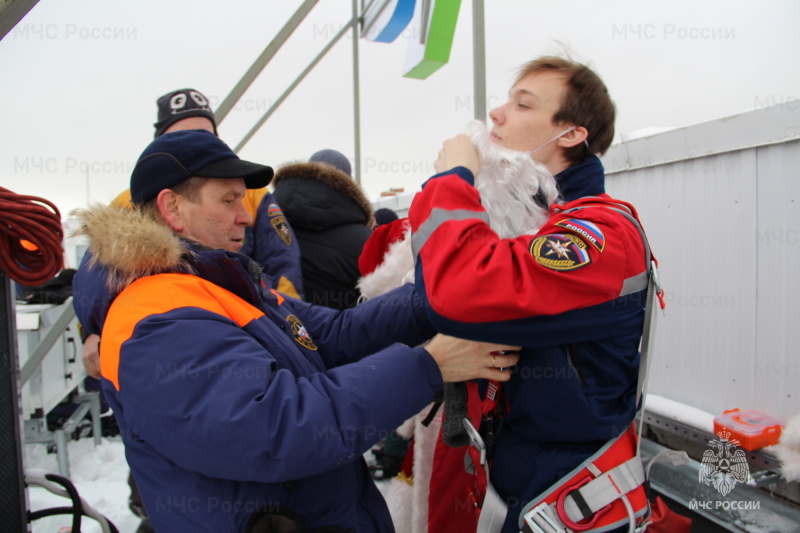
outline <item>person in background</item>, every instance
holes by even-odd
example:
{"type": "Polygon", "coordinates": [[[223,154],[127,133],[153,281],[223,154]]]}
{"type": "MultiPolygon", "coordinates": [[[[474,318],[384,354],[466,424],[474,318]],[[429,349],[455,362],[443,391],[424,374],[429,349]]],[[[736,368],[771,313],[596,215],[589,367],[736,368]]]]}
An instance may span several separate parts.
{"type": "MultiPolygon", "coordinates": [[[[258,189],[248,190],[243,202],[255,222],[247,229],[244,248],[241,252],[256,260],[263,268],[271,287],[286,295],[302,298],[302,276],[300,266],[300,250],[291,227],[285,218],[272,193],[266,187],[258,189]]],[[[206,97],[196,89],[184,88],[163,95],[157,101],[158,119],[155,125],[155,138],[166,133],[194,129],[206,130],[218,135],[215,116],[206,97]]],[[[112,201],[112,205],[131,207],[130,190],[125,190],[112,201]]]]}
{"type": "Polygon", "coordinates": [[[374,215],[375,223],[375,227],[376,227],[391,223],[399,218],[396,212],[388,208],[380,208],[375,211],[374,215]]]}
{"type": "Polygon", "coordinates": [[[293,229],[300,245],[304,288],[307,302],[337,309],[347,309],[355,306],[358,301],[357,282],[359,278],[358,259],[364,244],[371,233],[372,207],[362,189],[351,177],[351,166],[347,158],[338,151],[326,149],[314,153],[307,163],[291,163],[277,170],[273,184],[275,196],[293,229]]]}
{"type": "Polygon", "coordinates": [[[156,531],[230,532],[307,531],[391,532],[393,528],[386,504],[369,475],[362,454],[384,433],[427,404],[443,383],[475,378],[507,380],[518,358],[513,345],[471,342],[437,334],[425,347],[412,348],[434,335],[414,287],[406,285],[350,310],[340,311],[285,297],[266,286],[251,259],[239,253],[250,217],[241,202],[247,188],[264,187],[272,176],[272,168],[241,160],[211,132],[194,130],[170,133],[156,139],[143,152],[131,175],[132,211],[99,206],[79,214],[94,259],[109,275],[108,284],[118,289],[104,321],[101,349],[102,385],[119,422],[128,461],[156,531]]]}

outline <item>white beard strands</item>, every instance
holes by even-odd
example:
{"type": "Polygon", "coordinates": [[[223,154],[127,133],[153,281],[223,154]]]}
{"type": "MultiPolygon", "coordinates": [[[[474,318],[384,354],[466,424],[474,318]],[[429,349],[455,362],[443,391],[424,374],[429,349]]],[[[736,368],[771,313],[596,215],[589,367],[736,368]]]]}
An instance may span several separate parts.
{"type": "MultiPolygon", "coordinates": [[[[558,199],[555,180],[546,167],[534,161],[528,154],[501,147],[491,141],[487,127],[481,121],[472,121],[466,129],[477,149],[481,162],[481,170],[474,183],[480,195],[482,204],[490,217],[490,227],[502,238],[512,238],[527,234],[534,234],[549,218],[548,207],[558,199]],[[541,207],[533,199],[541,190],[547,207],[541,207]]],[[[390,246],[381,263],[373,272],[358,281],[362,301],[380,295],[407,282],[414,283],[414,261],[410,244],[410,230],[408,230],[403,241],[395,242],[390,246]]]]}
{"type": "Polygon", "coordinates": [[[468,123],[467,132],[480,155],[481,169],[475,180],[475,187],[479,191],[482,205],[489,215],[491,228],[502,238],[511,238],[526,234],[533,234],[549,219],[548,208],[537,204],[534,199],[541,189],[547,207],[558,199],[558,193],[555,180],[545,165],[533,160],[529,154],[499,146],[491,140],[489,130],[483,122],[475,120],[468,123]]]}

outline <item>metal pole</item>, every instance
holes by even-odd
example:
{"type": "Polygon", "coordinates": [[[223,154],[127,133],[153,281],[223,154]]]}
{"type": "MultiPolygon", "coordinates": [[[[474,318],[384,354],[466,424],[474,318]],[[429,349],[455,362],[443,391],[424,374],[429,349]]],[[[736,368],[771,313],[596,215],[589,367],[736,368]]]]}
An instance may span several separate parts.
{"type": "Polygon", "coordinates": [[[0,41],[27,15],[27,14],[38,2],[38,0],[17,0],[9,2],[0,2],[0,13],[2,13],[2,17],[0,17],[0,41]]]}
{"type": "Polygon", "coordinates": [[[234,149],[234,152],[239,152],[266,121],[279,107],[283,102],[316,65],[341,38],[350,28],[351,25],[357,23],[357,19],[353,19],[340,30],[326,46],[301,73],[250,130],[234,149]]]}
{"type": "Polygon", "coordinates": [[[487,115],[486,104],[486,75],[485,42],[484,0],[472,0],[473,16],[473,60],[474,114],[474,118],[480,120],[485,120],[487,115]]]}
{"type": "Polygon", "coordinates": [[[33,373],[47,355],[56,342],[60,339],[66,328],[75,316],[75,312],[72,303],[72,298],[68,298],[62,306],[62,309],[59,315],[31,353],[20,371],[19,376],[20,386],[24,385],[30,378],[33,373]]]}
{"type": "Polygon", "coordinates": [[[265,49],[214,112],[218,126],[224,119],[237,102],[279,50],[293,32],[318,2],[318,0],[306,0],[296,11],[265,49]]]}
{"type": "Polygon", "coordinates": [[[21,432],[18,401],[18,360],[16,340],[16,328],[10,279],[0,269],[0,523],[5,531],[16,533],[28,531],[26,516],[27,504],[24,486],[24,478],[21,447],[21,432]]]}
{"type": "MultiPolygon", "coordinates": [[[[356,183],[361,184],[361,142],[360,119],[360,87],[359,64],[359,46],[358,23],[352,23],[353,82],[354,114],[354,161],[355,165],[354,176],[356,183]]],[[[359,20],[358,5],[358,0],[352,0],[353,14],[353,21],[359,20]]]]}

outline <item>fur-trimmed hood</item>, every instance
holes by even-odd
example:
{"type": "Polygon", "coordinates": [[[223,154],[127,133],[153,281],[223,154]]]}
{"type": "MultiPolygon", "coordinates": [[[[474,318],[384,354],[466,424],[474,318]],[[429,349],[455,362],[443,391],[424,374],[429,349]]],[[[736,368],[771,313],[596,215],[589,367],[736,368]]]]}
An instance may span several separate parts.
{"type": "Polygon", "coordinates": [[[86,258],[88,269],[81,266],[73,282],[73,288],[77,297],[74,303],[79,316],[88,322],[91,329],[101,330],[108,308],[119,293],[139,278],[162,273],[187,273],[201,277],[235,294],[255,305],[260,299],[262,267],[247,256],[224,250],[214,250],[180,238],[169,229],[136,211],[124,208],[95,205],[88,209],[76,212],[81,224],[75,235],[88,235],[90,242],[86,258]]]}
{"type": "Polygon", "coordinates": [[[317,231],[348,223],[368,224],[373,215],[372,206],[359,185],[345,173],[327,164],[316,162],[290,163],[278,169],[273,179],[274,195],[284,213],[293,227],[317,231]]]}
{"type": "Polygon", "coordinates": [[[108,271],[107,286],[117,292],[123,289],[140,277],[164,272],[185,271],[189,269],[189,258],[192,253],[185,243],[168,228],[143,215],[138,210],[99,205],[94,205],[88,209],[76,211],[76,214],[81,224],[75,234],[89,236],[90,268],[100,265],[108,271]]]}

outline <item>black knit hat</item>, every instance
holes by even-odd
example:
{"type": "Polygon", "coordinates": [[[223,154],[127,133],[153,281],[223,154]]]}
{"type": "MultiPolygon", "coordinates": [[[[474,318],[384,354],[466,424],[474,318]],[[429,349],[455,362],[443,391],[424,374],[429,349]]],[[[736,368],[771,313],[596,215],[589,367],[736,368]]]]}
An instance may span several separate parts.
{"type": "Polygon", "coordinates": [[[155,138],[159,137],[174,123],[189,117],[206,117],[212,122],[215,134],[217,133],[215,117],[211,109],[207,98],[198,91],[190,88],[186,88],[170,92],[162,96],[157,100],[158,112],[158,121],[154,124],[155,130],[155,138]]]}

